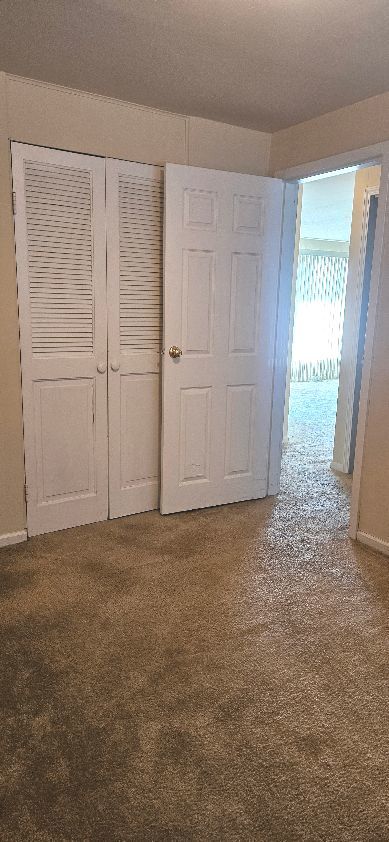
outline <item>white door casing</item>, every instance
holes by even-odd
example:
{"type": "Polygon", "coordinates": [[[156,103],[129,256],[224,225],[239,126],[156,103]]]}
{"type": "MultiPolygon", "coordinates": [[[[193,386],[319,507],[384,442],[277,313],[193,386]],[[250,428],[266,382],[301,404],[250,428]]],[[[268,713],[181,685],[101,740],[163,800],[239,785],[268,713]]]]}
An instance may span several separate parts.
{"type": "MultiPolygon", "coordinates": [[[[164,331],[161,513],[165,513],[266,496],[268,487],[272,404],[284,191],[284,183],[280,180],[168,164],[165,173],[164,331]],[[168,348],[174,345],[182,349],[182,356],[172,359],[168,348]]],[[[280,442],[282,437],[282,408],[280,418],[280,442]]]]}
{"type": "Polygon", "coordinates": [[[109,505],[110,517],[117,517],[156,508],[159,502],[160,447],[160,363],[162,316],[162,247],[163,173],[162,168],[116,160],[107,160],[107,278],[108,314],[109,471],[109,505]]]}
{"type": "Polygon", "coordinates": [[[373,195],[378,196],[381,170],[378,165],[361,169],[356,172],[353,204],[345,305],[336,420],[333,451],[332,468],[343,473],[352,472],[354,459],[352,443],[355,411],[354,399],[358,375],[358,352],[363,294],[367,239],[369,219],[370,201],[373,195]]]}
{"type": "Polygon", "coordinates": [[[105,161],[99,158],[12,143],[13,187],[16,199],[15,230],[22,375],[22,386],[28,534],[33,535],[105,519],[108,507],[107,449],[106,299],[105,186],[105,161]]]}

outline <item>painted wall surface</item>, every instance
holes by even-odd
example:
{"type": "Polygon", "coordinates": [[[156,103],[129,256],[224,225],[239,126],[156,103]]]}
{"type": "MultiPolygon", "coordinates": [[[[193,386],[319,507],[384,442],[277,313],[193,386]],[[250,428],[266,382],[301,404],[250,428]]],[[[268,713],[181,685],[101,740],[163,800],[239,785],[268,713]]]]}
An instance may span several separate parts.
{"type": "Polygon", "coordinates": [[[369,146],[389,139],[389,92],[356,103],[352,105],[329,113],[322,116],[274,133],[271,140],[270,173],[273,174],[282,169],[306,163],[340,153],[369,146]]]}
{"type": "Polygon", "coordinates": [[[19,350],[18,320],[11,192],[10,148],[8,137],[6,92],[4,74],[0,74],[0,259],[0,352],[2,363],[0,367],[0,535],[15,532],[25,527],[24,478],[19,350]]]}
{"type": "Polygon", "coordinates": [[[195,166],[241,172],[249,172],[260,175],[266,175],[268,171],[271,135],[239,127],[219,123],[195,117],[189,117],[189,137],[188,164],[195,166]]]}
{"type": "Polygon", "coordinates": [[[161,165],[167,162],[198,165],[260,175],[268,174],[270,135],[231,126],[164,112],[74,90],[0,73],[0,350],[2,362],[0,370],[0,535],[21,530],[25,525],[23,446],[16,281],[11,191],[10,140],[79,152],[161,165]]]}

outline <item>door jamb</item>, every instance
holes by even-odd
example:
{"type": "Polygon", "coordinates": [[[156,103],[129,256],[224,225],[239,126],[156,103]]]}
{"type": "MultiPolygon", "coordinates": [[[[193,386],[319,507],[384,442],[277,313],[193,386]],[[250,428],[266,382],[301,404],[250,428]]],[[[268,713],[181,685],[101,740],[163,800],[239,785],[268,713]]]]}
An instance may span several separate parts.
{"type": "Polygon", "coordinates": [[[301,221],[303,190],[303,185],[299,183],[296,224],[293,268],[291,292],[291,297],[289,326],[288,351],[285,396],[283,431],[283,447],[288,443],[289,412],[290,404],[290,391],[291,377],[292,353],[294,330],[295,308],[298,261],[300,247],[301,221]]]}
{"type": "MultiPolygon", "coordinates": [[[[377,213],[377,218],[370,289],[369,308],[366,331],[365,352],[361,386],[352,489],[349,531],[350,538],[357,539],[359,520],[361,483],[365,437],[367,425],[372,368],[373,348],[377,317],[379,293],[384,273],[383,260],[385,235],[389,234],[389,142],[382,142],[375,145],[337,154],[329,157],[277,171],[274,175],[288,182],[298,182],[307,177],[332,172],[353,166],[362,166],[381,165],[381,174],[377,213]]],[[[278,336],[278,342],[284,347],[285,337],[278,336]]]]}
{"type": "Polygon", "coordinates": [[[288,357],[293,268],[295,256],[295,248],[299,184],[286,182],[284,186],[284,197],[279,270],[278,296],[274,354],[274,366],[270,434],[267,495],[275,495],[279,492],[284,424],[284,401],[286,385],[288,357]]]}
{"type": "MultiPolygon", "coordinates": [[[[361,312],[364,281],[371,198],[380,196],[378,186],[365,187],[363,194],[363,204],[361,226],[361,236],[359,244],[358,265],[356,276],[353,286],[355,295],[354,306],[354,311],[348,325],[348,330],[352,337],[352,352],[353,366],[351,374],[343,384],[344,391],[347,395],[346,404],[343,420],[343,428],[342,457],[340,461],[331,463],[332,468],[345,474],[350,473],[350,462],[351,442],[353,423],[355,390],[356,386],[357,360],[359,337],[361,326],[361,312]]],[[[337,428],[336,426],[334,449],[336,448],[337,436],[337,428]]],[[[341,361],[341,372],[342,370],[342,359],[341,361]]]]}

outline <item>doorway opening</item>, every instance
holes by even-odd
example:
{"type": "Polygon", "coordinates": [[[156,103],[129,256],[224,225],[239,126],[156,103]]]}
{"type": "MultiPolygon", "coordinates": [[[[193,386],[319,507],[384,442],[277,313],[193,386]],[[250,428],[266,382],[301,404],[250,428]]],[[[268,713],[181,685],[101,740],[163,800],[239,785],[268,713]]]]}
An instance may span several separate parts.
{"type": "Polygon", "coordinates": [[[284,446],[287,453],[292,454],[300,465],[315,464],[347,476],[353,472],[360,393],[380,176],[380,167],[354,168],[307,179],[300,184],[289,344],[289,351],[284,423],[284,446]]]}

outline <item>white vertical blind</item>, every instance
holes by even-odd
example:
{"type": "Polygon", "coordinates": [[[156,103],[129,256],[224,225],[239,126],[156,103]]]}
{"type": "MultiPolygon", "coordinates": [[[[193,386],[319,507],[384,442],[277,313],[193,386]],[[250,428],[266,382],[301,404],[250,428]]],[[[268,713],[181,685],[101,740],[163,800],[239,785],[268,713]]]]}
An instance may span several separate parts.
{"type": "Polygon", "coordinates": [[[347,256],[309,253],[299,254],[296,282],[295,306],[292,357],[291,379],[299,381],[332,379],[339,376],[342,337],[348,264],[347,256]]]}

